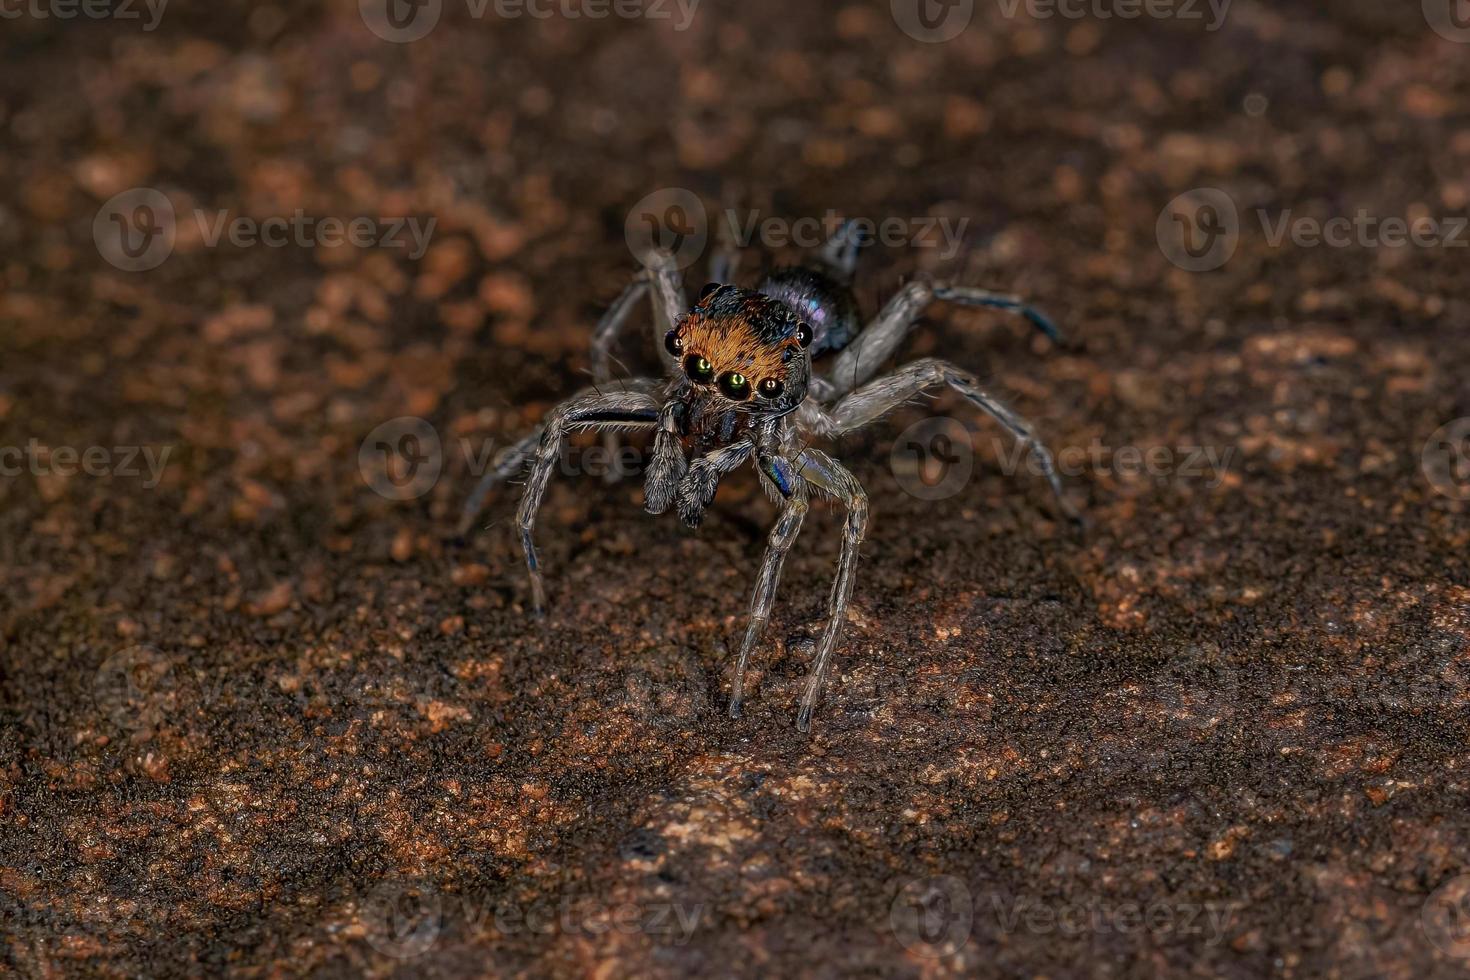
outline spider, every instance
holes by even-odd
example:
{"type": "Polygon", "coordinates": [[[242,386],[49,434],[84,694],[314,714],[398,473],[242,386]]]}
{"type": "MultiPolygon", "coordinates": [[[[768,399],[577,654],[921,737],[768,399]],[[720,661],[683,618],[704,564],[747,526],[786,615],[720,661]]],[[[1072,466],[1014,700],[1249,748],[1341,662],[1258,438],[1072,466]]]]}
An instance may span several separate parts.
{"type": "Polygon", "coordinates": [[[852,596],[858,553],[869,522],[868,497],[850,471],[808,442],[850,434],[934,386],[948,385],[997,421],[1033,453],[1064,515],[1080,525],[1080,515],[1065,498],[1051,455],[1026,422],[983,387],[973,374],[940,359],[922,358],[874,380],[874,375],[934,300],[1019,313],[1056,343],[1061,336],[1049,319],[1014,296],[945,283],[909,282],[865,328],[852,289],[860,243],[848,222],[804,265],[776,268],[753,290],[731,284],[739,260],[731,248],[721,247],[712,261],[711,278],[692,307],[686,301],[681,271],[669,253],[650,253],[644,269],[614,302],[595,329],[591,347],[595,385],[559,405],[484,476],[464,506],[461,534],[472,525],[491,489],[532,462],[516,518],[536,614],[545,615],[545,585],[533,538],[535,520],[567,434],[580,430],[651,431],[655,434],[644,483],[646,511],[656,516],[675,506],[686,525],[697,528],[723,477],[751,462],[763,487],[780,506],[754,587],[749,618],[732,680],[729,715],[741,717],[746,667],[768,624],[784,561],[798,534],[814,493],[838,499],[846,508],[840,556],[828,603],[828,616],[798,710],[797,729],[807,732],[852,596]],[[638,300],[651,292],[655,338],[668,379],[639,378],[612,385],[611,351],[638,300]],[[830,368],[818,373],[813,362],[831,354],[830,368]]]}

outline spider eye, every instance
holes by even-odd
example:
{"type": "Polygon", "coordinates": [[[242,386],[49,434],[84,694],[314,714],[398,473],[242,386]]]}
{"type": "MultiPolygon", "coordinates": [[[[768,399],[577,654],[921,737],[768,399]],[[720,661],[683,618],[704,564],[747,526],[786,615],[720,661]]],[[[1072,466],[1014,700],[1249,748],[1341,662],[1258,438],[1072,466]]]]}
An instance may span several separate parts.
{"type": "Polygon", "coordinates": [[[705,358],[698,355],[691,355],[684,360],[684,369],[687,376],[697,383],[708,383],[713,377],[713,365],[705,358]]]}
{"type": "Polygon", "coordinates": [[[719,386],[721,390],[728,398],[738,401],[746,400],[750,394],[750,388],[748,380],[742,374],[731,372],[722,376],[719,380],[719,386]]]}
{"type": "Polygon", "coordinates": [[[801,348],[804,349],[808,348],[812,343],[814,336],[811,326],[804,321],[797,324],[796,338],[801,348]]]}
{"type": "Polygon", "coordinates": [[[777,379],[771,377],[760,382],[758,389],[760,395],[765,398],[770,399],[778,398],[784,392],[784,383],[777,379]]]}
{"type": "Polygon", "coordinates": [[[722,284],[715,282],[709,282],[701,290],[698,298],[699,302],[703,302],[709,298],[720,289],[722,284]]]}
{"type": "Polygon", "coordinates": [[[671,330],[666,333],[664,340],[665,347],[670,355],[677,356],[682,352],[683,346],[683,341],[676,330],[671,330]]]}

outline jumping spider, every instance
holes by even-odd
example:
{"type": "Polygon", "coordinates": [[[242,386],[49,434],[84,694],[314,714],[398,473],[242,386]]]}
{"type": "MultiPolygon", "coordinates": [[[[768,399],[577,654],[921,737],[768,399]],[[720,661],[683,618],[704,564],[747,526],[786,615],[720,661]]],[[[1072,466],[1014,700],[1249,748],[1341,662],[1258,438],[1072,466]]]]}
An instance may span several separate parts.
{"type": "Polygon", "coordinates": [[[924,358],[870,381],[933,300],[1017,312],[1054,341],[1061,340],[1050,320],[1017,298],[974,288],[918,281],[908,283],[865,329],[851,288],[859,247],[851,225],[846,225],[820,250],[810,265],[775,269],[754,291],[729,284],[737,266],[732,249],[719,249],[706,284],[692,308],[686,302],[681,274],[671,255],[656,253],[599,322],[591,344],[595,386],[560,404],[483,479],[465,505],[461,531],[472,525],[489,491],[533,460],[517,517],[536,612],[545,612],[545,588],[533,540],[534,521],[567,434],[579,430],[654,431],[653,449],[645,479],[646,511],[658,515],[675,505],[687,526],[698,527],[722,477],[752,461],[764,488],[781,506],[753,593],[750,617],[733,678],[729,714],[740,717],[746,665],[768,622],[784,560],[802,525],[812,491],[836,498],[847,507],[842,546],[825,625],[800,705],[796,727],[806,732],[851,599],[859,547],[869,521],[866,493],[846,468],[808,443],[815,438],[834,438],[871,423],[931,387],[947,384],[1000,423],[1033,452],[1064,514],[1081,521],[1063,494],[1051,456],[1027,423],[982,387],[974,375],[940,359],[924,358]],[[611,380],[611,350],[638,300],[652,291],[655,339],[669,379],[611,380]],[[813,360],[834,354],[827,371],[815,373],[813,360]]]}

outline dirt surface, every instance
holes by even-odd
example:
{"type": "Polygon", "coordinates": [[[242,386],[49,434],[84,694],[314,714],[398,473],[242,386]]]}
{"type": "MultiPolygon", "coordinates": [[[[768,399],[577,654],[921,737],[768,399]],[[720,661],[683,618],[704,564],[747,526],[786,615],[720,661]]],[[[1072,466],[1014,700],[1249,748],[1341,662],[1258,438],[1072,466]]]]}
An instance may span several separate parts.
{"type": "MultiPolygon", "coordinates": [[[[0,961],[20,976],[852,975],[1450,977],[1470,972],[1470,800],[1470,522],[1430,435],[1470,412],[1465,252],[1450,245],[1271,243],[1281,218],[1431,218],[1449,239],[1470,198],[1470,47],[1432,31],[1418,2],[1236,3],[1216,31],[1205,19],[1037,16],[984,2],[954,40],[925,44],[900,30],[886,3],[705,2],[691,20],[472,17],[456,2],[420,41],[384,42],[348,3],[169,5],[160,22],[23,14],[0,24],[0,448],[0,745],[0,961]],[[792,724],[837,552],[841,513],[818,507],[793,553],[742,721],[725,716],[731,658],[773,511],[748,470],[728,480],[699,532],[642,513],[640,480],[556,477],[538,533],[554,609],[544,627],[528,617],[525,570],[510,531],[518,487],[497,492],[475,537],[450,540],[485,447],[500,449],[586,380],[591,325],[638,267],[623,233],[630,208],[661,187],[781,218],[967,219],[959,251],[924,237],[865,252],[859,293],[868,310],[921,274],[1014,290],[1036,299],[1066,327],[1072,343],[1055,347],[1004,314],[934,308],[900,353],[970,365],[1073,461],[1067,491],[1092,524],[1073,537],[997,428],[945,393],[836,446],[873,498],[853,615],[809,737],[792,724]],[[217,213],[257,220],[435,218],[427,249],[213,241],[217,213]],[[1220,268],[1192,273],[1169,259],[1170,199],[1214,187],[1239,211],[1234,253],[1220,268]],[[153,188],[176,214],[172,254],[149,271],[120,269],[106,202],[131,188],[153,188]],[[384,497],[376,426],[421,417],[439,441],[422,497],[384,497]],[[966,429],[916,475],[910,424],[947,415],[966,429]],[[958,458],[974,467],[955,494],[935,501],[907,492],[958,458]]],[[[629,373],[654,365],[642,312],[618,356],[629,373]]],[[[766,239],[747,252],[742,282],[798,251],[766,239]]]]}

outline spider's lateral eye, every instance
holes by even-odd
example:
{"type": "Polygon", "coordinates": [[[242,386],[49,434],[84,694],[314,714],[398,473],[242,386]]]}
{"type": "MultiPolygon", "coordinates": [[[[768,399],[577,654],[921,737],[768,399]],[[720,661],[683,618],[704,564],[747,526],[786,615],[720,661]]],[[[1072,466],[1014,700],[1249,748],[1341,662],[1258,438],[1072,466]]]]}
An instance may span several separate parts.
{"type": "Polygon", "coordinates": [[[723,284],[716,282],[709,282],[701,290],[698,297],[699,302],[703,302],[720,289],[723,284]]]}
{"type": "Polygon", "coordinates": [[[683,346],[683,340],[675,330],[671,330],[666,333],[664,341],[666,350],[672,355],[677,356],[682,352],[683,346]]]}
{"type": "Polygon", "coordinates": [[[811,326],[805,321],[797,323],[796,338],[801,348],[804,349],[808,348],[812,343],[814,336],[811,326]]]}
{"type": "Polygon", "coordinates": [[[777,379],[771,377],[760,382],[758,389],[760,395],[765,398],[770,399],[778,398],[784,392],[784,383],[777,379]]]}
{"type": "Polygon", "coordinates": [[[698,383],[708,383],[713,377],[713,365],[704,357],[696,354],[692,354],[684,359],[684,369],[687,376],[692,380],[698,383]]]}
{"type": "Polygon", "coordinates": [[[750,394],[750,387],[748,379],[736,372],[729,372],[719,378],[719,387],[726,396],[733,400],[742,401],[748,398],[750,394]]]}

